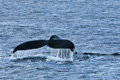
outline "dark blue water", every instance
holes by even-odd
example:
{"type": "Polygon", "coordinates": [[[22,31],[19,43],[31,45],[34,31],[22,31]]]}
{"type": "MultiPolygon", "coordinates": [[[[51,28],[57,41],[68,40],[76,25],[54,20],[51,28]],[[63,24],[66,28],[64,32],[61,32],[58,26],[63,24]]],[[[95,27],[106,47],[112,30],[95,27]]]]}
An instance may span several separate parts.
{"type": "MultiPolygon", "coordinates": [[[[0,80],[120,80],[120,56],[114,56],[109,54],[118,53],[120,53],[120,0],[0,0],[0,57],[0,80]],[[52,60],[48,60],[46,56],[34,56],[34,51],[29,54],[23,51],[22,55],[26,56],[25,58],[11,59],[10,55],[11,55],[14,48],[19,44],[26,41],[33,40],[44,39],[48,39],[52,35],[57,35],[62,38],[71,40],[75,44],[78,54],[73,56],[73,61],[57,61],[56,58],[52,58],[52,60]],[[108,54],[109,55],[82,55],[82,53],[108,54]]],[[[42,50],[47,52],[47,48],[43,48],[42,50]]]]}

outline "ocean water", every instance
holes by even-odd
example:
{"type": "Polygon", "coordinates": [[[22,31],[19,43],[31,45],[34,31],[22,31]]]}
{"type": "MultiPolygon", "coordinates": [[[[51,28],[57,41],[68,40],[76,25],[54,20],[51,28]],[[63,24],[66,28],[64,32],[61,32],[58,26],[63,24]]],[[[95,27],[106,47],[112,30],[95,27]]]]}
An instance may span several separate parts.
{"type": "Polygon", "coordinates": [[[120,80],[120,55],[112,55],[115,53],[120,53],[120,1],[118,0],[0,0],[0,80],[120,80]],[[36,40],[43,39],[47,40],[53,35],[57,35],[61,38],[71,40],[76,46],[75,50],[79,53],[78,54],[74,54],[68,50],[57,50],[51,49],[46,46],[42,48],[36,50],[24,51],[20,51],[12,55],[12,52],[15,47],[21,43],[32,40],[36,40]],[[58,54],[62,56],[59,59],[58,54]],[[69,53],[69,58],[67,53],[69,53]]]}

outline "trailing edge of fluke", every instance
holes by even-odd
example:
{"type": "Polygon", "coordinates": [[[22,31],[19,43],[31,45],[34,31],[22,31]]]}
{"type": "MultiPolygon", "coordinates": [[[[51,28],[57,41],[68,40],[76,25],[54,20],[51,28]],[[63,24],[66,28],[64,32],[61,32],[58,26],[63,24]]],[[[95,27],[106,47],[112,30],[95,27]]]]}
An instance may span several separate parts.
{"type": "Polygon", "coordinates": [[[67,49],[71,49],[69,50],[74,51],[75,46],[74,46],[73,42],[72,42],[69,40],[64,39],[60,39],[57,35],[52,35],[54,36],[51,36],[49,40],[36,40],[25,42],[17,46],[13,51],[13,53],[14,53],[19,50],[25,50],[34,49],[42,47],[46,45],[52,48],[58,49],[62,48],[67,49]]]}

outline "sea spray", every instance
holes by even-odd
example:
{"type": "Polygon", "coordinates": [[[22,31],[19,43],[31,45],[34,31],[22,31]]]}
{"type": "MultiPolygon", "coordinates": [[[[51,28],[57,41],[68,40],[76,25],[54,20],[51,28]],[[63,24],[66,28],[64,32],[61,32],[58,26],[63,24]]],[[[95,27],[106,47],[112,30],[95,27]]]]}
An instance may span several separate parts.
{"type": "Polygon", "coordinates": [[[72,53],[70,49],[53,49],[51,48],[47,49],[49,48],[41,49],[42,48],[39,49],[25,50],[18,51],[15,53],[11,55],[10,59],[22,59],[28,57],[46,57],[47,61],[53,60],[56,61],[73,61],[73,51],[72,53]]]}
{"type": "Polygon", "coordinates": [[[43,56],[42,51],[39,49],[32,49],[30,50],[24,50],[18,51],[15,53],[11,55],[10,59],[21,59],[27,57],[34,57],[38,56],[37,54],[39,54],[39,56],[42,56],[43,56]]]}
{"type": "Polygon", "coordinates": [[[73,51],[72,53],[70,49],[51,49],[51,54],[50,55],[55,57],[57,59],[62,59],[64,61],[73,61],[73,51]]]}

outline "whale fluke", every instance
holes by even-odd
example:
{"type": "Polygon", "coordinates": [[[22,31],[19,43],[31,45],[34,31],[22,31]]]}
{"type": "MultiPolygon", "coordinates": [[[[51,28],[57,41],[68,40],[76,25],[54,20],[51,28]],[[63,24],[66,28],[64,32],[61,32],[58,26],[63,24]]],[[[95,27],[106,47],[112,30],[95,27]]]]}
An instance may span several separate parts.
{"type": "Polygon", "coordinates": [[[64,48],[65,49],[71,49],[69,50],[73,51],[75,47],[73,43],[69,40],[62,39],[61,40],[58,36],[54,35],[52,36],[51,36],[49,40],[36,40],[25,42],[17,46],[13,51],[13,53],[14,53],[19,50],[25,50],[34,49],[42,47],[46,45],[52,48],[58,49],[56,48],[60,49],[64,48]]]}

